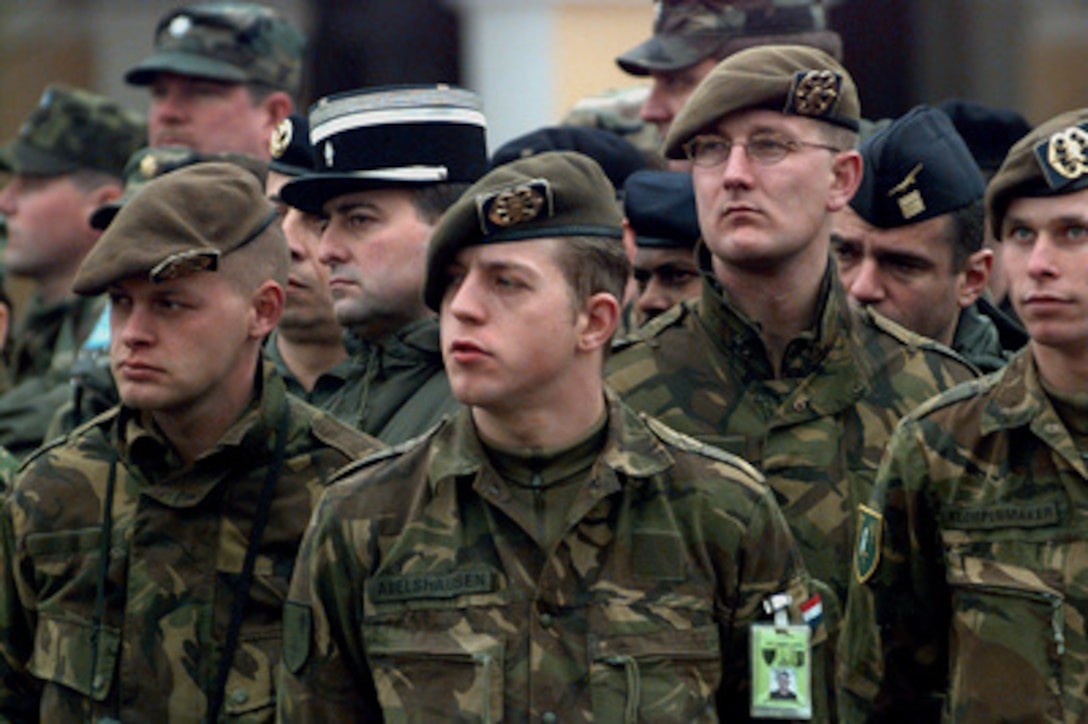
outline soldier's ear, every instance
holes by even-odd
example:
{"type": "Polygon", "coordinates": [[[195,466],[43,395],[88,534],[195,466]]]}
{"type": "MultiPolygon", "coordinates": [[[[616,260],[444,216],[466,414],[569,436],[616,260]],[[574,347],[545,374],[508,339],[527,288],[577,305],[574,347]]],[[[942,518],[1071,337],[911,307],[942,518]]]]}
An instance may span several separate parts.
{"type": "Polygon", "coordinates": [[[831,170],[833,178],[827,205],[828,211],[839,211],[848,204],[860,185],[863,172],[863,162],[860,154],[854,148],[839,152],[834,156],[831,170]]]}
{"type": "Polygon", "coordinates": [[[618,324],[620,315],[620,304],[612,294],[604,292],[599,292],[589,297],[582,312],[579,316],[581,327],[579,331],[578,344],[579,351],[591,352],[608,346],[618,324]]]}
{"type": "Polygon", "coordinates": [[[285,301],[285,292],[282,286],[275,281],[267,280],[259,286],[252,296],[252,311],[250,331],[250,336],[256,338],[263,338],[275,328],[283,312],[285,301]]]}

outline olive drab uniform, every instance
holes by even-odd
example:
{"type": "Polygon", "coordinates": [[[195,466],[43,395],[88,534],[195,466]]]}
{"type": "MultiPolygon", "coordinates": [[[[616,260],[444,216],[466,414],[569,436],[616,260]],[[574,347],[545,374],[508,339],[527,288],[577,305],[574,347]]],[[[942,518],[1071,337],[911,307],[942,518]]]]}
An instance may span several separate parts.
{"type": "Polygon", "coordinates": [[[210,692],[222,688],[221,718],[233,721],[270,721],[275,708],[275,674],[281,655],[281,614],[297,549],[314,503],[336,469],[378,448],[376,442],[286,394],[278,376],[266,368],[258,398],[212,449],[183,471],[170,447],[139,413],[123,406],[101,415],[31,458],[18,476],[1,517],[0,559],[4,567],[0,595],[0,717],[6,720],[77,721],[111,719],[129,721],[197,721],[206,716],[210,692]],[[232,630],[236,638],[225,683],[217,679],[232,630]],[[252,582],[244,585],[248,565],[252,582]],[[250,537],[260,525],[264,534],[250,537]]]}
{"type": "Polygon", "coordinates": [[[87,298],[71,296],[58,303],[44,306],[34,300],[13,337],[16,341],[11,360],[10,375],[12,387],[0,397],[0,443],[18,458],[23,459],[43,443],[54,413],[71,397],[71,370],[77,352],[90,333],[105,306],[105,298],[87,298]]]}
{"type": "Polygon", "coordinates": [[[277,343],[278,330],[274,330],[268,337],[263,348],[264,357],[270,361],[285,383],[288,392],[320,409],[324,409],[328,400],[338,392],[346,383],[352,368],[350,360],[346,359],[338,363],[318,376],[311,390],[307,391],[287,365],[280,352],[277,343]]]}
{"type": "Polygon", "coordinates": [[[1083,512],[1088,506],[1088,406],[1082,396],[1076,415],[1063,415],[1042,384],[1029,351],[1023,351],[998,373],[945,393],[908,416],[893,437],[871,501],[861,512],[860,529],[870,531],[858,544],[855,582],[841,647],[846,688],[867,701],[879,693],[880,715],[907,721],[937,720],[942,714],[947,721],[1083,721],[1088,715],[1088,643],[1083,612],[1088,609],[1088,524],[1083,512]]]}
{"type": "MultiPolygon", "coordinates": [[[[285,661],[280,717],[284,721],[445,720],[454,711],[474,720],[712,721],[747,717],[749,625],[758,618],[765,597],[788,590],[799,605],[807,597],[806,577],[787,526],[756,471],[746,463],[637,416],[612,397],[597,458],[575,494],[556,543],[543,549],[516,511],[514,486],[493,468],[467,409],[427,436],[350,467],[325,494],[303,545],[285,616],[285,661]]],[[[813,642],[824,642],[823,625],[816,625],[813,642]]]]}
{"type": "Polygon", "coordinates": [[[1006,315],[984,299],[980,299],[975,303],[962,309],[959,318],[951,345],[952,349],[977,367],[985,375],[1003,367],[1015,353],[1028,342],[1027,334],[1021,330],[1017,330],[1015,325],[1006,315]]]}
{"type": "Polygon", "coordinates": [[[343,386],[321,403],[321,408],[387,444],[398,444],[426,432],[445,416],[457,410],[460,404],[453,398],[442,362],[437,318],[427,317],[411,323],[379,342],[364,341],[350,334],[345,334],[345,345],[350,355],[343,386]]]}
{"type": "Polygon", "coordinates": [[[700,260],[706,274],[701,298],[672,308],[619,345],[608,365],[607,380],[626,403],[703,442],[740,455],[761,470],[791,526],[812,576],[830,585],[841,604],[847,593],[856,504],[868,499],[880,455],[898,419],[926,399],[957,382],[974,377],[974,372],[943,347],[870,312],[852,310],[831,263],[825,276],[816,332],[800,335],[786,348],[781,379],[776,379],[757,328],[734,307],[720,284],[709,276],[709,260],[700,260]]]}

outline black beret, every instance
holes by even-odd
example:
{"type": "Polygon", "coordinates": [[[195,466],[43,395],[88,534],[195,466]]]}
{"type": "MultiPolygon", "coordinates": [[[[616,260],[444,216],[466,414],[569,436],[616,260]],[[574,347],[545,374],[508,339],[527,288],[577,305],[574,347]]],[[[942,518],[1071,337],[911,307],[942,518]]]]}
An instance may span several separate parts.
{"type": "Polygon", "coordinates": [[[1088,107],[1061,114],[1041,124],[1013,146],[986,190],[986,210],[994,236],[999,239],[1004,216],[1012,200],[1019,197],[1040,197],[1066,195],[1088,187],[1088,107]]]}
{"type": "Polygon", "coordinates": [[[432,309],[438,311],[446,286],[446,270],[461,249],[477,245],[547,238],[597,236],[622,239],[622,217],[615,199],[615,190],[600,167],[593,159],[575,152],[562,151],[543,153],[496,167],[472,186],[445,213],[435,229],[429,243],[423,301],[432,309]]]}
{"type": "Polygon", "coordinates": [[[636,244],[641,247],[652,248],[693,248],[700,235],[692,179],[689,173],[667,171],[645,170],[634,173],[627,179],[624,196],[625,215],[636,235],[636,244]]]}
{"type": "Polygon", "coordinates": [[[676,160],[684,157],[683,147],[686,142],[730,113],[747,109],[768,109],[809,118],[858,131],[860,118],[860,103],[853,79],[843,66],[828,54],[815,48],[791,45],[766,45],[743,50],[723,60],[702,81],[677,115],[668,132],[664,148],[665,156],[676,160]]]}
{"type": "Polygon", "coordinates": [[[887,229],[916,223],[961,209],[982,198],[985,191],[985,182],[970,152],[946,114],[924,105],[915,108],[863,142],[859,148],[864,164],[863,180],[849,205],[866,221],[875,227],[887,229]]]}
{"type": "Polygon", "coordinates": [[[291,114],[279,123],[270,140],[269,149],[271,159],[268,169],[287,176],[296,177],[315,172],[315,162],[310,141],[310,133],[308,117],[298,114],[291,114]]]}
{"type": "Polygon", "coordinates": [[[957,130],[966,143],[980,168],[986,174],[993,174],[1001,164],[1012,145],[1031,130],[1031,126],[1022,115],[1012,110],[961,99],[949,99],[938,103],[935,107],[949,116],[957,130]]]}
{"type": "Polygon", "coordinates": [[[640,150],[627,140],[612,132],[584,126],[559,125],[541,128],[511,140],[499,147],[491,157],[491,168],[519,159],[550,151],[575,151],[593,158],[602,168],[615,188],[620,189],[629,175],[647,166],[646,158],[640,150]]]}
{"type": "Polygon", "coordinates": [[[275,221],[276,215],[265,195],[263,187],[252,172],[234,163],[206,162],[187,166],[163,175],[144,185],[120,210],[83,261],[73,282],[73,291],[82,295],[100,294],[111,284],[124,278],[146,274],[155,282],[195,271],[213,271],[218,267],[219,258],[236,250],[265,233],[283,235],[275,221]]]}
{"type": "Polygon", "coordinates": [[[289,205],[309,213],[321,213],[326,201],[341,195],[371,188],[442,183],[472,183],[487,170],[486,123],[479,96],[471,91],[442,84],[435,85],[374,88],[335,95],[319,100],[310,110],[310,138],[316,165],[316,173],[304,175],[285,184],[280,191],[281,198],[289,205]]]}

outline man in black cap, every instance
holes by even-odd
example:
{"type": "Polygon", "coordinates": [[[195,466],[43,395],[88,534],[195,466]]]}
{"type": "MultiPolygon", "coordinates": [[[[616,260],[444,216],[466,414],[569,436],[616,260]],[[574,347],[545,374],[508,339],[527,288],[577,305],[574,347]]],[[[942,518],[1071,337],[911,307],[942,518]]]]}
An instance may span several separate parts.
{"type": "Polygon", "coordinates": [[[346,329],[351,368],[347,382],[323,404],[325,409],[391,445],[427,431],[440,417],[458,408],[447,383],[439,349],[437,320],[423,303],[421,292],[427,244],[436,222],[467,186],[487,170],[485,122],[479,97],[470,91],[445,85],[366,89],[321,99],[311,110],[310,124],[316,171],[286,183],[279,195],[289,206],[327,218],[318,251],[320,261],[330,268],[329,282],[338,321],[346,329]]]}
{"type": "Polygon", "coordinates": [[[575,151],[594,159],[601,167],[617,191],[622,190],[626,179],[633,173],[647,167],[648,159],[638,148],[618,134],[592,127],[573,125],[559,125],[540,128],[506,142],[492,154],[490,164],[492,168],[511,161],[550,151],[575,151]]]}
{"type": "Polygon", "coordinates": [[[655,19],[652,37],[615,59],[624,72],[637,76],[652,76],[651,93],[642,106],[641,117],[657,126],[664,139],[674,118],[699,83],[721,60],[742,49],[759,45],[786,44],[804,45],[819,48],[836,58],[842,58],[842,42],[838,34],[827,28],[825,2],[816,0],[655,0],[655,19]]]}
{"type": "Polygon", "coordinates": [[[152,95],[148,121],[149,141],[152,146],[183,145],[205,153],[235,152],[269,160],[269,139],[280,121],[293,111],[302,78],[302,58],[305,40],[301,32],[275,10],[253,2],[206,2],[178,8],[165,15],[156,26],[153,54],[127,71],[124,80],[133,85],[148,86],[152,95]]]}
{"type": "Polygon", "coordinates": [[[287,383],[289,391],[320,407],[326,399],[342,387],[350,366],[346,364],[347,354],[343,344],[343,329],[337,321],[328,282],[328,269],[317,259],[322,221],[321,215],[301,211],[284,203],[279,194],[281,188],[289,181],[314,171],[314,161],[309,136],[309,122],[305,116],[293,114],[281,122],[274,135],[270,146],[271,160],[265,187],[267,195],[279,214],[291,257],[284,312],[275,330],[266,343],[265,351],[287,383]]]}
{"type": "Polygon", "coordinates": [[[935,109],[920,105],[863,142],[860,149],[865,165],[864,178],[848,207],[834,215],[831,237],[841,279],[852,299],[920,334],[949,346],[985,373],[1001,367],[1014,350],[1003,350],[997,328],[989,316],[1000,313],[982,297],[990,275],[993,252],[983,247],[984,221],[982,202],[985,185],[975,161],[947,115],[935,109]]]}
{"type": "Polygon", "coordinates": [[[634,304],[638,324],[642,324],[683,300],[698,298],[702,281],[694,257],[694,249],[700,235],[691,175],[684,172],[645,170],[631,174],[625,183],[623,198],[625,218],[624,226],[625,240],[632,236],[636,251],[633,264],[633,275],[637,288],[634,304]]]}

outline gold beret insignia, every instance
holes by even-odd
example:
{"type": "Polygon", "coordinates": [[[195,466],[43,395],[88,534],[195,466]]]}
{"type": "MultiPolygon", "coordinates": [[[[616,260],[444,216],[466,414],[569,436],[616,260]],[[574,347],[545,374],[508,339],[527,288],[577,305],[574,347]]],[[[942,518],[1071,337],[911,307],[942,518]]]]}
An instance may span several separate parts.
{"type": "Polygon", "coordinates": [[[552,213],[551,189],[548,181],[544,179],[536,179],[516,186],[477,197],[477,207],[482,229],[486,235],[496,228],[505,228],[529,222],[535,219],[547,208],[546,214],[550,217],[552,213]]]}
{"type": "Polygon", "coordinates": [[[1046,156],[1047,164],[1058,174],[1067,179],[1076,179],[1088,172],[1088,131],[1077,126],[1073,126],[1052,134],[1047,141],[1047,152],[1046,156]]]}
{"type": "Polygon", "coordinates": [[[820,70],[799,71],[795,74],[792,88],[783,112],[818,118],[829,115],[839,100],[842,76],[834,71],[824,69],[820,70]]]}
{"type": "Polygon", "coordinates": [[[158,161],[154,156],[149,154],[140,160],[139,167],[140,175],[145,179],[152,179],[159,173],[159,165],[158,161]]]}
{"type": "Polygon", "coordinates": [[[294,129],[293,124],[290,118],[284,118],[276,127],[270,139],[269,146],[270,154],[272,158],[277,159],[281,157],[287,150],[292,140],[294,129]]]}

